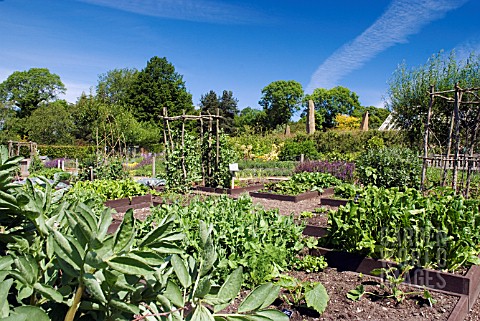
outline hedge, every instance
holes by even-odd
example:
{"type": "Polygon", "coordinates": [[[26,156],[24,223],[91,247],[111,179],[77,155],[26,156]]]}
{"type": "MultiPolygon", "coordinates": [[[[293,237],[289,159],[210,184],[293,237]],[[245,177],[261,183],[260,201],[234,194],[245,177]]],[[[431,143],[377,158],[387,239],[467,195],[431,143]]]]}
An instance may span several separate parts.
{"type": "Polygon", "coordinates": [[[96,146],[78,146],[68,145],[64,146],[44,145],[38,145],[39,154],[42,156],[47,156],[51,158],[61,158],[80,159],[84,159],[89,157],[95,154],[96,146]]]}

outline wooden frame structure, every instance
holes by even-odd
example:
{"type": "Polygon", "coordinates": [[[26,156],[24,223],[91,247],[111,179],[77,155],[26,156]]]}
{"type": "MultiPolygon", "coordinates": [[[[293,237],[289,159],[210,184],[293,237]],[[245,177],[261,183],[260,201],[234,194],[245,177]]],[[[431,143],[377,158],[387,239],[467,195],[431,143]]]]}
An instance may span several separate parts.
{"type": "Polygon", "coordinates": [[[215,129],[216,153],[215,162],[212,167],[212,161],[201,162],[202,180],[203,185],[205,185],[205,179],[211,177],[216,170],[218,169],[220,161],[219,157],[220,149],[220,119],[224,119],[224,117],[220,116],[218,107],[216,110],[216,116],[209,113],[206,115],[186,115],[184,110],[181,116],[168,116],[168,111],[165,106],[163,109],[163,116],[159,116],[163,121],[163,132],[165,148],[166,153],[172,154],[175,150],[175,147],[170,122],[173,121],[181,121],[181,162],[183,177],[186,181],[187,175],[185,157],[185,127],[186,121],[194,120],[195,121],[200,122],[200,141],[203,142],[205,134],[204,131],[204,121],[209,125],[206,130],[208,137],[208,152],[207,159],[211,161],[211,139],[213,136],[213,121],[215,121],[215,129]]]}
{"type": "Polygon", "coordinates": [[[9,157],[18,156],[20,155],[20,148],[23,147],[29,147],[30,151],[30,156],[33,157],[37,152],[37,143],[31,141],[27,142],[21,142],[8,140],[8,153],[9,157]],[[14,149],[14,145],[16,145],[16,152],[14,149]]]}
{"type": "Polygon", "coordinates": [[[431,84],[429,95],[430,96],[427,114],[423,144],[421,187],[425,188],[426,175],[427,167],[433,167],[442,168],[443,172],[442,177],[442,186],[446,185],[448,173],[452,169],[452,188],[457,192],[461,187],[465,196],[469,197],[472,172],[479,170],[478,165],[480,161],[480,155],[475,154],[478,140],[478,133],[480,129],[480,99],[480,88],[471,88],[461,89],[457,82],[452,90],[441,91],[435,92],[435,88],[431,84]],[[430,138],[435,135],[432,129],[432,111],[435,100],[436,97],[454,105],[449,122],[449,132],[447,137],[446,146],[435,146],[441,149],[442,153],[429,156],[430,138]],[[466,170],[465,183],[463,172],[461,185],[458,182],[459,177],[458,170],[466,170]],[[462,105],[466,105],[467,109],[461,110],[462,105]],[[471,125],[466,121],[469,115],[471,125]],[[464,101],[464,97],[468,98],[464,101]]]}

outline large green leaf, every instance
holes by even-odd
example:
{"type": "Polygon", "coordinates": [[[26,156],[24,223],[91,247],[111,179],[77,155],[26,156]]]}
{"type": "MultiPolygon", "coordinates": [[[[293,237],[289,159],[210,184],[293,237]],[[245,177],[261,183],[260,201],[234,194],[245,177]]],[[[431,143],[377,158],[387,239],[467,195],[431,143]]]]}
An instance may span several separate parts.
{"type": "Polygon", "coordinates": [[[83,281],[89,291],[93,296],[95,298],[98,300],[102,303],[107,303],[107,301],[104,294],[100,284],[98,280],[97,280],[95,276],[89,273],[85,273],[83,276],[83,281]]]}
{"type": "Polygon", "coordinates": [[[52,301],[59,302],[57,303],[61,303],[63,302],[63,298],[62,294],[61,294],[52,287],[48,285],[43,284],[36,282],[33,287],[36,291],[41,294],[46,298],[52,301]]]}
{"type": "Polygon", "coordinates": [[[109,301],[109,304],[113,307],[121,311],[134,314],[138,314],[140,313],[140,309],[138,306],[125,302],[113,299],[109,301]]]}
{"type": "Polygon", "coordinates": [[[114,253],[119,253],[123,251],[127,251],[131,246],[134,240],[134,223],[133,210],[129,209],[125,214],[123,220],[118,229],[116,233],[114,238],[113,249],[114,253]]]}
{"type": "Polygon", "coordinates": [[[28,283],[28,284],[32,285],[36,282],[38,275],[37,277],[38,271],[38,267],[37,263],[34,258],[30,255],[26,256],[22,256],[15,258],[14,262],[17,269],[23,276],[28,283]]]}
{"type": "Polygon", "coordinates": [[[222,304],[211,302],[215,305],[214,310],[216,313],[226,307],[226,304],[235,298],[238,294],[241,288],[243,280],[243,268],[239,267],[230,274],[220,288],[216,297],[221,300],[222,304]]]}
{"type": "Polygon", "coordinates": [[[204,298],[209,292],[211,288],[212,284],[211,280],[210,280],[209,276],[205,276],[204,278],[200,279],[196,290],[194,294],[194,297],[199,298],[204,298]]]}
{"type": "Polygon", "coordinates": [[[156,271],[153,268],[139,260],[131,257],[116,256],[105,261],[111,268],[119,272],[130,275],[148,275],[156,271]]]}
{"type": "Polygon", "coordinates": [[[15,308],[13,312],[11,312],[10,316],[6,318],[2,319],[2,321],[25,321],[29,320],[42,321],[50,321],[50,318],[48,316],[41,308],[33,306],[22,306],[15,308]]]}
{"type": "Polygon", "coordinates": [[[256,312],[255,315],[259,315],[265,317],[266,317],[273,321],[287,321],[290,319],[289,318],[286,314],[282,312],[277,310],[270,309],[268,310],[264,310],[256,312]]]}
{"type": "MultiPolygon", "coordinates": [[[[140,243],[140,247],[148,246],[153,243],[162,241],[164,237],[165,237],[171,233],[173,225],[173,222],[170,221],[170,222],[160,225],[151,231],[142,239],[140,243]]],[[[177,234],[182,234],[180,233],[174,233],[177,234]]]]}
{"type": "Polygon", "coordinates": [[[14,280],[12,279],[8,279],[1,282],[0,283],[0,317],[3,318],[8,316],[9,312],[9,303],[7,299],[9,292],[14,280]]]}
{"type": "Polygon", "coordinates": [[[213,316],[207,308],[202,305],[198,305],[195,310],[192,316],[189,320],[190,321],[215,321],[213,316]]]}
{"type": "Polygon", "coordinates": [[[169,279],[167,285],[166,289],[163,294],[174,306],[179,307],[183,307],[184,305],[184,301],[182,293],[180,289],[177,284],[176,284],[170,280],[169,279]]]}
{"type": "Polygon", "coordinates": [[[54,236],[55,240],[54,245],[54,249],[59,258],[65,261],[75,269],[79,271],[83,265],[83,260],[82,256],[77,249],[77,247],[71,243],[71,240],[67,239],[64,235],[57,231],[54,231],[54,236]]]}
{"type": "Polygon", "coordinates": [[[307,304],[307,306],[312,308],[319,312],[320,314],[324,312],[327,306],[329,298],[328,294],[323,284],[319,283],[318,283],[310,290],[305,292],[305,300],[307,304]]]}
{"type": "Polygon", "coordinates": [[[180,282],[184,288],[188,287],[192,284],[192,280],[184,261],[177,255],[175,253],[171,258],[171,262],[175,272],[180,282]]]}
{"type": "Polygon", "coordinates": [[[271,283],[266,283],[261,285],[252,291],[245,299],[240,305],[238,309],[238,312],[242,313],[251,311],[259,309],[267,306],[271,304],[275,299],[278,295],[279,287],[274,285],[271,283]]]}

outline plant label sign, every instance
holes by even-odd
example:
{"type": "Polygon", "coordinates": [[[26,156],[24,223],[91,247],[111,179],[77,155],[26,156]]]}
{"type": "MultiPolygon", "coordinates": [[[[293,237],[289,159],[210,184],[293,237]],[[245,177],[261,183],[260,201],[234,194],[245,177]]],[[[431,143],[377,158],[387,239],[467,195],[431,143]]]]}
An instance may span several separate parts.
{"type": "Polygon", "coordinates": [[[229,170],[232,172],[238,172],[239,170],[238,163],[231,163],[233,164],[229,164],[229,170]]]}

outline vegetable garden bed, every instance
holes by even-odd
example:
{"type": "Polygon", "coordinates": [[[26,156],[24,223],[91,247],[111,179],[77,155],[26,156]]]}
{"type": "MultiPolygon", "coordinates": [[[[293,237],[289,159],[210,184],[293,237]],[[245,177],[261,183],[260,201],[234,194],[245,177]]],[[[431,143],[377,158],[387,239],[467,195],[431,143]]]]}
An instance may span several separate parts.
{"type": "Polygon", "coordinates": [[[198,186],[193,189],[200,191],[212,193],[226,194],[228,195],[237,196],[243,193],[247,193],[252,191],[256,191],[260,190],[264,188],[264,184],[256,184],[250,186],[244,187],[240,187],[232,189],[230,188],[218,188],[199,186],[198,186]]]}
{"type": "MultiPolygon", "coordinates": [[[[403,283],[409,284],[420,287],[425,287],[431,290],[438,291],[459,297],[458,302],[448,318],[449,321],[459,321],[464,320],[470,310],[474,305],[480,293],[480,266],[474,264],[465,275],[454,274],[430,269],[416,268],[411,270],[403,283]]],[[[340,271],[350,271],[373,276],[371,270],[382,268],[393,267],[397,264],[388,261],[368,258],[360,255],[323,248],[320,247],[309,252],[313,255],[320,255],[326,258],[329,267],[334,268],[340,271]]]]}
{"type": "Polygon", "coordinates": [[[126,212],[129,209],[136,209],[147,208],[152,205],[152,195],[150,194],[140,196],[136,196],[131,198],[125,198],[114,200],[109,200],[104,203],[104,205],[115,210],[120,213],[126,212]]]}
{"type": "Polygon", "coordinates": [[[265,192],[250,192],[250,196],[258,198],[262,198],[276,200],[291,202],[297,202],[314,198],[319,196],[319,193],[316,191],[308,191],[310,192],[306,192],[296,195],[289,195],[277,194],[265,192]]]}
{"type": "Polygon", "coordinates": [[[334,207],[343,206],[347,204],[349,200],[333,198],[326,198],[322,197],[320,200],[320,204],[323,205],[332,206],[334,207]]]}

